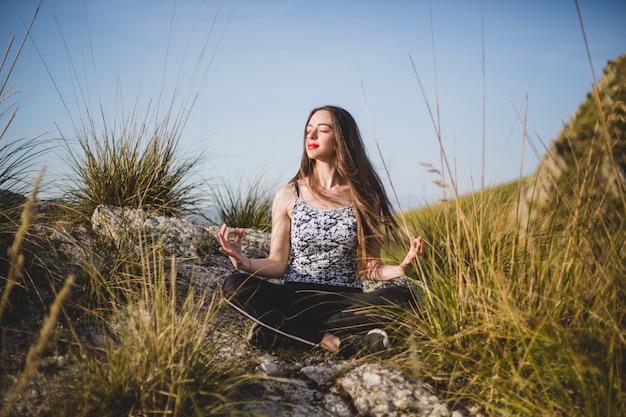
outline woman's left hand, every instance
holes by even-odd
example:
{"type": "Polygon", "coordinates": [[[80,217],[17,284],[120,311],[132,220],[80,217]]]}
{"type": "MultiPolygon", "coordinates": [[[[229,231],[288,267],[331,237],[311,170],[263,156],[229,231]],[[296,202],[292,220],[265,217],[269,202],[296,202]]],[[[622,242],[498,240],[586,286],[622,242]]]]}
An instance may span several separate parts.
{"type": "Polygon", "coordinates": [[[410,237],[410,247],[407,254],[404,259],[400,264],[403,269],[408,267],[414,262],[423,254],[424,246],[422,236],[416,237],[410,237]]]}

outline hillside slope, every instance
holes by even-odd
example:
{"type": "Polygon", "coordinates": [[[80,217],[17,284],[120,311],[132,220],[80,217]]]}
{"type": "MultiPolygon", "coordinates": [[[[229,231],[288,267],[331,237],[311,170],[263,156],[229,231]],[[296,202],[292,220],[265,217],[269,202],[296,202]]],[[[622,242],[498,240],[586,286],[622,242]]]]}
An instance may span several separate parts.
{"type": "Polygon", "coordinates": [[[532,218],[547,225],[562,227],[569,222],[574,222],[583,227],[590,222],[602,222],[612,228],[623,221],[626,205],[624,199],[626,187],[626,55],[622,55],[613,61],[609,61],[597,86],[597,95],[590,93],[569,121],[551,143],[536,173],[528,179],[524,197],[527,207],[535,207],[532,218]],[[601,105],[602,113],[597,110],[601,105]]]}

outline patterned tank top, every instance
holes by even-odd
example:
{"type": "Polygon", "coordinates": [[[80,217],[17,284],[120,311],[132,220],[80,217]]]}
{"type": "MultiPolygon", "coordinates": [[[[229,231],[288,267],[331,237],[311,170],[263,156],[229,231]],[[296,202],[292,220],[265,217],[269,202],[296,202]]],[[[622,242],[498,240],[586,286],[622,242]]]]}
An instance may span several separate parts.
{"type": "Polygon", "coordinates": [[[310,283],[357,288],[361,288],[361,283],[357,278],[358,264],[356,258],[356,250],[358,240],[356,230],[356,220],[352,206],[348,206],[335,209],[318,209],[310,206],[300,199],[296,185],[292,183],[296,199],[292,212],[290,237],[291,241],[291,250],[289,262],[284,277],[284,282],[310,283]]]}

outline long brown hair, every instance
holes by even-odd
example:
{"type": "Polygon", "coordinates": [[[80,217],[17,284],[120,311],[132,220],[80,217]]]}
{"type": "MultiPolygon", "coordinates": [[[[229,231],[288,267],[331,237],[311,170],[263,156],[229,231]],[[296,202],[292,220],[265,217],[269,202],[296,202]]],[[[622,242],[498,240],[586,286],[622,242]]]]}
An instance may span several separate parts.
{"type": "MultiPolygon", "coordinates": [[[[358,242],[357,255],[360,270],[364,271],[369,260],[367,246],[375,242],[380,247],[384,247],[390,243],[390,238],[398,238],[398,229],[389,200],[379,176],[372,165],[368,157],[356,122],[352,115],[343,108],[327,105],[312,110],[305,125],[304,137],[306,141],[306,126],[314,114],[322,109],[329,112],[331,116],[335,138],[336,166],[337,172],[347,183],[354,212],[356,217],[358,242]]],[[[301,164],[298,172],[292,181],[305,180],[311,192],[316,193],[315,160],[309,158],[304,148],[301,164]]]]}

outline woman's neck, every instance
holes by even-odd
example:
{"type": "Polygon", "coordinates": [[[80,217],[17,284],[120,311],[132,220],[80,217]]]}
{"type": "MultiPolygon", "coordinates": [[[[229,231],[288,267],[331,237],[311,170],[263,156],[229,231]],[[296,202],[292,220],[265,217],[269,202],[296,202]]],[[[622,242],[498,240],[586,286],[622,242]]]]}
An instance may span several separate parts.
{"type": "Polygon", "coordinates": [[[307,188],[301,190],[300,198],[308,204],[314,207],[324,209],[330,209],[348,206],[351,204],[350,195],[346,181],[340,176],[335,167],[327,164],[317,162],[314,171],[311,176],[302,179],[302,185],[307,188]]]}
{"type": "Polygon", "coordinates": [[[315,168],[315,174],[313,177],[316,179],[316,183],[310,185],[323,192],[325,191],[329,191],[336,187],[345,185],[345,181],[343,179],[339,174],[334,164],[330,164],[317,161],[315,168]]]}

